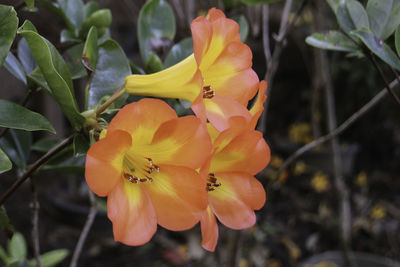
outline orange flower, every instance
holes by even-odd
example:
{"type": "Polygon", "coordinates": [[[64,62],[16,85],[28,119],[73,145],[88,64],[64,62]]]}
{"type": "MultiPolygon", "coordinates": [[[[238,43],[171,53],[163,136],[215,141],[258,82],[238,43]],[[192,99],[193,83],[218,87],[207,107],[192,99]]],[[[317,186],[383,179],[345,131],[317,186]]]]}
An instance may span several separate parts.
{"type": "Polygon", "coordinates": [[[262,112],[265,99],[266,82],[262,81],[257,99],[250,111],[252,119],[249,123],[246,118],[240,117],[232,117],[230,120],[230,128],[220,133],[210,125],[208,127],[209,132],[213,141],[213,151],[207,163],[201,168],[200,173],[207,181],[207,188],[209,205],[201,216],[202,247],[210,251],[214,251],[218,238],[218,229],[216,218],[223,224],[228,227],[234,229],[242,229],[250,227],[255,223],[256,219],[254,211],[259,209],[265,204],[266,196],[262,184],[253,176],[266,167],[270,160],[270,149],[263,138],[262,133],[254,130],[255,125],[262,112]]]}
{"type": "Polygon", "coordinates": [[[98,196],[108,196],[107,204],[108,216],[113,223],[114,240],[130,245],[140,245],[148,242],[156,231],[157,223],[170,230],[184,230],[190,228],[199,221],[199,213],[207,207],[207,197],[204,191],[205,183],[194,169],[199,168],[207,159],[211,150],[211,142],[206,129],[199,119],[193,116],[189,116],[178,118],[174,110],[169,107],[165,102],[153,99],[143,99],[138,102],[127,105],[119,111],[110,123],[105,137],[93,145],[87,153],[85,176],[89,186],[98,196]]]}
{"type": "Polygon", "coordinates": [[[240,116],[249,118],[246,109],[249,100],[254,97],[257,90],[258,78],[256,74],[252,69],[252,54],[250,48],[240,41],[239,28],[238,24],[231,19],[227,19],[222,11],[212,8],[209,12],[207,18],[199,17],[194,20],[191,26],[194,48],[194,54],[175,65],[160,72],[147,75],[131,75],[126,78],[126,88],[128,93],[138,95],[145,95],[158,97],[179,98],[191,101],[193,111],[204,121],[208,120],[220,131],[225,130],[228,126],[229,117],[240,116]]]}

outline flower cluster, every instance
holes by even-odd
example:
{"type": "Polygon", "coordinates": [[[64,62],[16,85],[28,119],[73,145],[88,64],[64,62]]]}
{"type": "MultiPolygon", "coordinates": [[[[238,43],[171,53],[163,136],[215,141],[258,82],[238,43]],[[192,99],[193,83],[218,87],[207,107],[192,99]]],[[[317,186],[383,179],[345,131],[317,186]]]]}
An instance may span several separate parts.
{"type": "Polygon", "coordinates": [[[156,231],[157,224],[169,230],[186,230],[201,222],[202,246],[211,252],[215,249],[218,237],[217,219],[226,226],[235,229],[243,229],[253,226],[256,219],[254,211],[263,207],[266,197],[263,186],[254,176],[266,166],[270,159],[270,151],[261,133],[254,129],[263,110],[267,85],[265,81],[260,82],[252,67],[252,54],[248,46],[241,42],[237,23],[229,19],[220,11],[212,8],[206,17],[200,17],[194,20],[191,26],[194,49],[194,53],[176,65],[157,73],[146,75],[131,75],[126,78],[126,91],[130,94],[167,98],[178,98],[192,101],[191,107],[196,116],[177,117],[175,111],[165,102],[155,99],[145,99],[126,105],[114,117],[100,140],[93,145],[87,153],[85,178],[91,190],[100,196],[107,196],[108,216],[112,222],[115,240],[130,245],[140,245],[149,241],[156,231]],[[248,102],[257,94],[251,109],[247,108],[248,102]]]}

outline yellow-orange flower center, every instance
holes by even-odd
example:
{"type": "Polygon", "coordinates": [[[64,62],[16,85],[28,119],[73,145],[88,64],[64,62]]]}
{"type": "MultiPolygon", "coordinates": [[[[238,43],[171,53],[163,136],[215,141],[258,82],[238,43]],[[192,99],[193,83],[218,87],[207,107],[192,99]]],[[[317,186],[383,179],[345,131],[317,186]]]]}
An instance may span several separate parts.
{"type": "Polygon", "coordinates": [[[209,86],[203,86],[203,98],[211,99],[212,98],[215,96],[215,91],[213,90],[211,85],[207,85],[209,86]]]}
{"type": "Polygon", "coordinates": [[[123,178],[127,179],[130,183],[136,184],[146,182],[153,182],[152,174],[155,172],[160,172],[160,167],[154,164],[152,159],[147,157],[135,157],[127,153],[124,158],[124,164],[123,162],[124,167],[123,178]]]}
{"type": "Polygon", "coordinates": [[[214,191],[216,188],[221,186],[222,184],[219,182],[214,173],[209,173],[208,176],[207,180],[206,189],[209,193],[209,191],[214,191]]]}

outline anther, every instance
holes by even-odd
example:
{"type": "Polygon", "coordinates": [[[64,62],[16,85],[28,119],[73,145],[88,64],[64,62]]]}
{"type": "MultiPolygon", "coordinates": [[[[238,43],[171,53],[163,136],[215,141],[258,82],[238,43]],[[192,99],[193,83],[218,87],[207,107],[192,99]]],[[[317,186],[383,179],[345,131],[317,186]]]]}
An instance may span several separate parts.
{"type": "Polygon", "coordinates": [[[211,98],[215,96],[215,91],[213,90],[211,85],[207,85],[209,86],[204,86],[203,89],[203,98],[211,99],[211,98]]]}

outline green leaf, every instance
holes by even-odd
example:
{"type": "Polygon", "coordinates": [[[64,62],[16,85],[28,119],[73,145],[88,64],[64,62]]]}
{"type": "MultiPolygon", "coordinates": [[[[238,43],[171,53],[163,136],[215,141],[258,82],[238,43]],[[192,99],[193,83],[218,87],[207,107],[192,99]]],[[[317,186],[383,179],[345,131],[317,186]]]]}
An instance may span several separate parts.
{"type": "MultiPolygon", "coordinates": [[[[5,172],[11,170],[12,166],[12,164],[6,153],[0,148],[0,174],[5,172]]],[[[0,228],[1,226],[1,212],[0,214],[0,228]]]]}
{"type": "Polygon", "coordinates": [[[75,34],[68,29],[64,29],[61,31],[60,38],[60,42],[62,43],[69,42],[73,43],[77,43],[81,42],[81,40],[75,36],[75,34]]]}
{"type": "Polygon", "coordinates": [[[77,157],[78,157],[86,155],[90,145],[89,146],[89,141],[84,134],[77,134],[74,138],[73,142],[74,156],[77,157]]]}
{"type": "Polygon", "coordinates": [[[90,71],[94,71],[95,67],[97,63],[98,53],[98,43],[97,28],[94,26],[90,28],[86,41],[84,45],[82,56],[82,62],[86,68],[90,70],[90,71]]]}
{"type": "Polygon", "coordinates": [[[154,73],[162,70],[163,68],[163,64],[161,60],[158,55],[154,54],[151,54],[146,66],[146,72],[149,73],[154,73]]]}
{"type": "Polygon", "coordinates": [[[33,31],[25,29],[25,24],[19,29],[19,33],[26,39],[34,57],[41,71],[51,90],[53,97],[59,104],[72,125],[77,131],[81,126],[85,119],[80,115],[74,95],[72,80],[70,72],[66,63],[53,45],[43,37],[33,31]]]}
{"type": "Polygon", "coordinates": [[[241,0],[241,2],[247,5],[255,5],[266,4],[278,2],[281,0],[241,0]]]}
{"type": "Polygon", "coordinates": [[[23,162],[22,169],[26,169],[26,164],[29,158],[31,150],[32,138],[32,134],[29,132],[18,130],[10,129],[10,134],[13,140],[17,153],[22,161],[23,162]]]}
{"type": "Polygon", "coordinates": [[[52,148],[57,145],[61,141],[57,138],[53,137],[44,137],[36,142],[32,145],[31,150],[34,151],[45,153],[49,151],[52,148]]]}
{"type": "Polygon", "coordinates": [[[395,32],[395,45],[397,53],[397,54],[400,58],[400,26],[398,27],[397,28],[395,32]]]}
{"type": "Polygon", "coordinates": [[[63,12],[63,16],[69,27],[71,31],[73,31],[75,34],[77,36],[81,28],[84,21],[84,15],[85,7],[83,1],[79,0],[58,0],[59,6],[63,12]]]}
{"type": "Polygon", "coordinates": [[[238,7],[244,4],[240,1],[242,0],[223,0],[223,4],[226,9],[233,9],[238,7]]]}
{"type": "Polygon", "coordinates": [[[30,82],[32,82],[43,89],[48,93],[51,95],[52,95],[52,91],[49,86],[44,77],[39,67],[38,67],[34,69],[32,73],[27,75],[29,83],[30,82]]]}
{"type": "Polygon", "coordinates": [[[111,11],[108,9],[100,9],[91,14],[85,21],[80,32],[79,37],[83,38],[87,35],[90,28],[94,26],[99,30],[98,35],[100,36],[104,34],[105,28],[109,27],[111,23],[112,19],[111,11]]]}
{"type": "Polygon", "coordinates": [[[329,5],[334,13],[337,14],[337,11],[339,7],[339,5],[341,1],[342,0],[326,0],[329,5]]]}
{"type": "Polygon", "coordinates": [[[20,170],[24,170],[26,165],[25,161],[23,159],[22,160],[17,152],[17,151],[9,141],[5,138],[1,138],[0,141],[0,146],[1,148],[7,155],[11,160],[18,168],[20,170]]]}
{"type": "Polygon", "coordinates": [[[171,40],[174,38],[176,29],[175,22],[175,17],[171,7],[165,0],[150,0],[144,5],[140,11],[138,21],[138,36],[140,53],[145,66],[149,62],[151,55],[155,53],[156,50],[160,50],[165,42],[163,41],[165,38],[171,40]]]}
{"type": "Polygon", "coordinates": [[[6,100],[0,99],[0,114],[8,114],[5,116],[0,116],[0,126],[9,128],[18,129],[29,131],[45,130],[55,134],[55,129],[45,117],[38,113],[31,111],[24,107],[14,103],[6,100]]]}
{"type": "Polygon", "coordinates": [[[10,52],[9,53],[5,61],[4,66],[10,73],[25,84],[27,84],[27,80],[25,71],[23,67],[17,58],[10,52]]]}
{"type": "Polygon", "coordinates": [[[324,34],[322,33],[315,33],[310,36],[306,37],[306,43],[312,46],[317,47],[322,49],[326,49],[347,52],[354,52],[358,51],[358,47],[352,40],[342,33],[337,31],[330,31],[324,34]]]}
{"type": "MultiPolygon", "coordinates": [[[[98,103],[103,97],[108,95],[110,96],[121,86],[125,83],[125,77],[131,74],[129,62],[125,54],[117,42],[110,39],[99,46],[98,55],[98,59],[95,70],[93,73],[92,81],[89,93],[88,106],[90,107],[98,103]]],[[[116,106],[121,106],[126,99],[126,96],[121,96],[116,102],[116,106]]]]}
{"type": "MultiPolygon", "coordinates": [[[[69,255],[69,251],[66,249],[58,249],[56,250],[50,251],[45,253],[40,256],[42,267],[51,267],[55,266],[61,262],[69,255]]],[[[30,265],[34,267],[36,266],[36,260],[33,259],[29,261],[30,265]]]]}
{"type": "Polygon", "coordinates": [[[5,5],[0,5],[0,66],[2,66],[8,54],[17,30],[18,24],[18,20],[17,15],[13,7],[5,5]]]}
{"type": "Polygon", "coordinates": [[[27,260],[25,259],[21,259],[23,260],[17,260],[12,262],[6,265],[8,266],[5,267],[31,267],[27,260]]]}
{"type": "Polygon", "coordinates": [[[65,52],[64,57],[66,60],[67,65],[70,70],[72,78],[73,79],[78,79],[87,76],[87,72],[82,62],[81,57],[83,51],[84,45],[85,44],[80,43],[70,48],[65,52]]]}
{"type": "Polygon", "coordinates": [[[382,60],[389,65],[394,68],[400,71],[400,60],[397,56],[388,45],[378,38],[368,29],[359,29],[361,30],[353,31],[352,34],[353,34],[359,38],[368,48],[371,51],[382,60]]]}
{"type": "Polygon", "coordinates": [[[344,31],[348,33],[354,30],[364,27],[369,28],[369,23],[367,14],[363,6],[358,1],[354,0],[347,0],[341,3],[338,8],[337,13],[337,17],[339,24],[344,31]]]}
{"type": "Polygon", "coordinates": [[[21,39],[18,44],[18,48],[17,49],[18,53],[18,57],[24,68],[26,74],[31,74],[33,71],[37,66],[37,65],[33,56],[28,45],[28,44],[25,39],[21,39]]]}
{"type": "MultiPolygon", "coordinates": [[[[14,232],[14,228],[12,224],[11,224],[5,208],[6,207],[2,206],[0,208],[0,229],[7,232],[12,233],[14,232]]],[[[5,256],[4,258],[5,251],[3,250],[0,254],[4,254],[2,255],[0,255],[0,259],[1,257],[3,261],[6,261],[5,256]],[[2,253],[3,251],[4,253],[2,253]]],[[[1,245],[0,248],[2,249],[1,245]]]]}
{"type": "Polygon", "coordinates": [[[378,37],[383,40],[386,40],[395,30],[400,23],[400,1],[396,0],[369,0],[366,8],[368,15],[371,31],[378,37]]]}
{"type": "Polygon", "coordinates": [[[249,25],[245,16],[244,15],[240,15],[232,18],[234,20],[239,24],[239,32],[241,39],[242,42],[245,42],[247,38],[249,31],[249,25]]]}
{"type": "Polygon", "coordinates": [[[193,42],[192,38],[185,38],[171,48],[165,59],[163,67],[167,68],[181,61],[193,53],[193,42]]]}
{"type": "Polygon", "coordinates": [[[21,233],[17,232],[15,232],[11,239],[11,240],[8,241],[7,246],[8,251],[10,256],[13,260],[21,260],[26,259],[27,255],[27,248],[25,239],[21,233]]]}
{"type": "Polygon", "coordinates": [[[36,0],[24,0],[25,3],[28,9],[28,10],[32,10],[34,9],[35,1],[36,0]]]}
{"type": "Polygon", "coordinates": [[[80,174],[80,175],[84,173],[85,157],[74,157],[74,152],[72,146],[71,146],[59,152],[52,160],[51,160],[40,168],[41,171],[54,171],[64,173],[80,174]]]}
{"type": "Polygon", "coordinates": [[[96,11],[99,10],[99,6],[97,2],[93,1],[88,2],[85,6],[85,18],[87,18],[96,11]]]}

